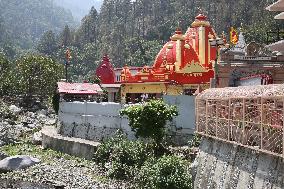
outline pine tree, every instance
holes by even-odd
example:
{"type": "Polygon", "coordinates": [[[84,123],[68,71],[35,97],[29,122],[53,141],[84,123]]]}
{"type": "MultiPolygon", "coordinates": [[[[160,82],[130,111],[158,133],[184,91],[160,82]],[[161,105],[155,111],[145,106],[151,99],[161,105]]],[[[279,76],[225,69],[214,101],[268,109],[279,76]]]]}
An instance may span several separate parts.
{"type": "Polygon", "coordinates": [[[41,38],[38,45],[37,50],[41,53],[48,55],[51,55],[55,53],[57,49],[56,41],[55,36],[55,34],[50,30],[46,32],[45,32],[41,38]]]}

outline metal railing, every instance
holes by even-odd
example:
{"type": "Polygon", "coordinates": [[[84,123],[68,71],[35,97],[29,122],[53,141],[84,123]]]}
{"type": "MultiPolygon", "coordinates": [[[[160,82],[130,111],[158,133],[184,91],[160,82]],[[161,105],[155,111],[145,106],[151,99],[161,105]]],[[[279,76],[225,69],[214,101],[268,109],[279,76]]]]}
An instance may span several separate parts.
{"type": "Polygon", "coordinates": [[[284,135],[283,123],[284,105],[284,96],[269,96],[267,97],[260,97],[250,98],[246,97],[240,98],[205,99],[196,98],[196,132],[201,135],[236,144],[274,155],[284,157],[283,145],[284,135]]]}

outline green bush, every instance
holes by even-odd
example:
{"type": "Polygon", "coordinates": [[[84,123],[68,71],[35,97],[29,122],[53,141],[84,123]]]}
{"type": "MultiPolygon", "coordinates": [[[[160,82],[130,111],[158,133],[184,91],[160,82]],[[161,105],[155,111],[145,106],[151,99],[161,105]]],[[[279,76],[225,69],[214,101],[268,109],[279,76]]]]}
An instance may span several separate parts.
{"type": "Polygon", "coordinates": [[[176,106],[171,106],[165,103],[161,100],[151,100],[143,104],[130,106],[122,110],[119,114],[128,116],[129,120],[129,125],[136,135],[136,137],[151,138],[155,140],[158,145],[162,140],[165,135],[165,126],[167,121],[172,121],[173,117],[178,115],[178,112],[176,106]]]}
{"type": "Polygon", "coordinates": [[[190,148],[195,147],[199,147],[199,146],[201,142],[201,135],[197,134],[195,134],[192,139],[188,142],[188,144],[190,148]]]}
{"type": "Polygon", "coordinates": [[[125,179],[133,177],[137,168],[141,167],[147,158],[153,156],[153,148],[150,144],[146,144],[140,141],[131,141],[126,138],[123,134],[119,133],[115,137],[108,139],[101,144],[94,155],[94,160],[103,168],[107,171],[107,175],[111,178],[121,179],[125,179]]]}
{"type": "Polygon", "coordinates": [[[145,163],[141,168],[139,175],[135,179],[136,184],[139,188],[158,189],[192,189],[192,183],[191,176],[188,169],[188,162],[176,156],[162,156],[161,158],[157,159],[152,158],[145,162],[145,163]]]}

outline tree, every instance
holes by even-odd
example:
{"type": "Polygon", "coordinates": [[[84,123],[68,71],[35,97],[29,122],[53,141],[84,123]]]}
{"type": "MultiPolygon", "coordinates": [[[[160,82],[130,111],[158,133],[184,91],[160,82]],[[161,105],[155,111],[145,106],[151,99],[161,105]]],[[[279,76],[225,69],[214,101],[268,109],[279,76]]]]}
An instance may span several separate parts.
{"type": "Polygon", "coordinates": [[[72,37],[70,29],[68,25],[66,25],[60,36],[60,45],[63,46],[67,47],[71,45],[72,41],[72,37]]]}
{"type": "Polygon", "coordinates": [[[55,53],[57,49],[56,41],[55,36],[55,34],[50,30],[46,32],[45,32],[41,38],[38,45],[37,50],[41,53],[45,54],[46,55],[51,55],[55,53]]]}
{"type": "Polygon", "coordinates": [[[0,53],[0,94],[1,96],[6,95],[8,95],[11,89],[12,82],[11,77],[11,69],[12,69],[11,65],[9,61],[4,55],[0,53]]]}
{"type": "Polygon", "coordinates": [[[121,110],[120,114],[128,116],[129,120],[129,125],[135,133],[136,137],[151,138],[159,145],[165,135],[166,129],[165,131],[166,122],[172,120],[174,116],[178,116],[178,112],[176,106],[167,105],[161,100],[152,100],[143,104],[129,106],[126,108],[121,110]]]}
{"type": "Polygon", "coordinates": [[[59,64],[52,59],[48,57],[39,55],[26,55],[17,60],[17,66],[16,70],[19,72],[17,76],[20,83],[21,83],[20,88],[20,92],[28,96],[37,95],[41,97],[45,97],[53,94],[56,84],[63,75],[63,66],[59,64]]]}

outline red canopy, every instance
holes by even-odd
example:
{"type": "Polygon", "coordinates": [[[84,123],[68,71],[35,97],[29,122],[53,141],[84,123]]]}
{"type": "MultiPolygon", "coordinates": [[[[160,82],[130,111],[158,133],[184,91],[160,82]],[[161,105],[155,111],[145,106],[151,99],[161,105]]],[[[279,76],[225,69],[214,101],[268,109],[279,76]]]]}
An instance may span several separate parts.
{"type": "Polygon", "coordinates": [[[104,92],[98,84],[86,83],[73,83],[59,82],[57,83],[58,87],[59,93],[70,94],[89,94],[87,95],[100,94],[104,92]]]}

